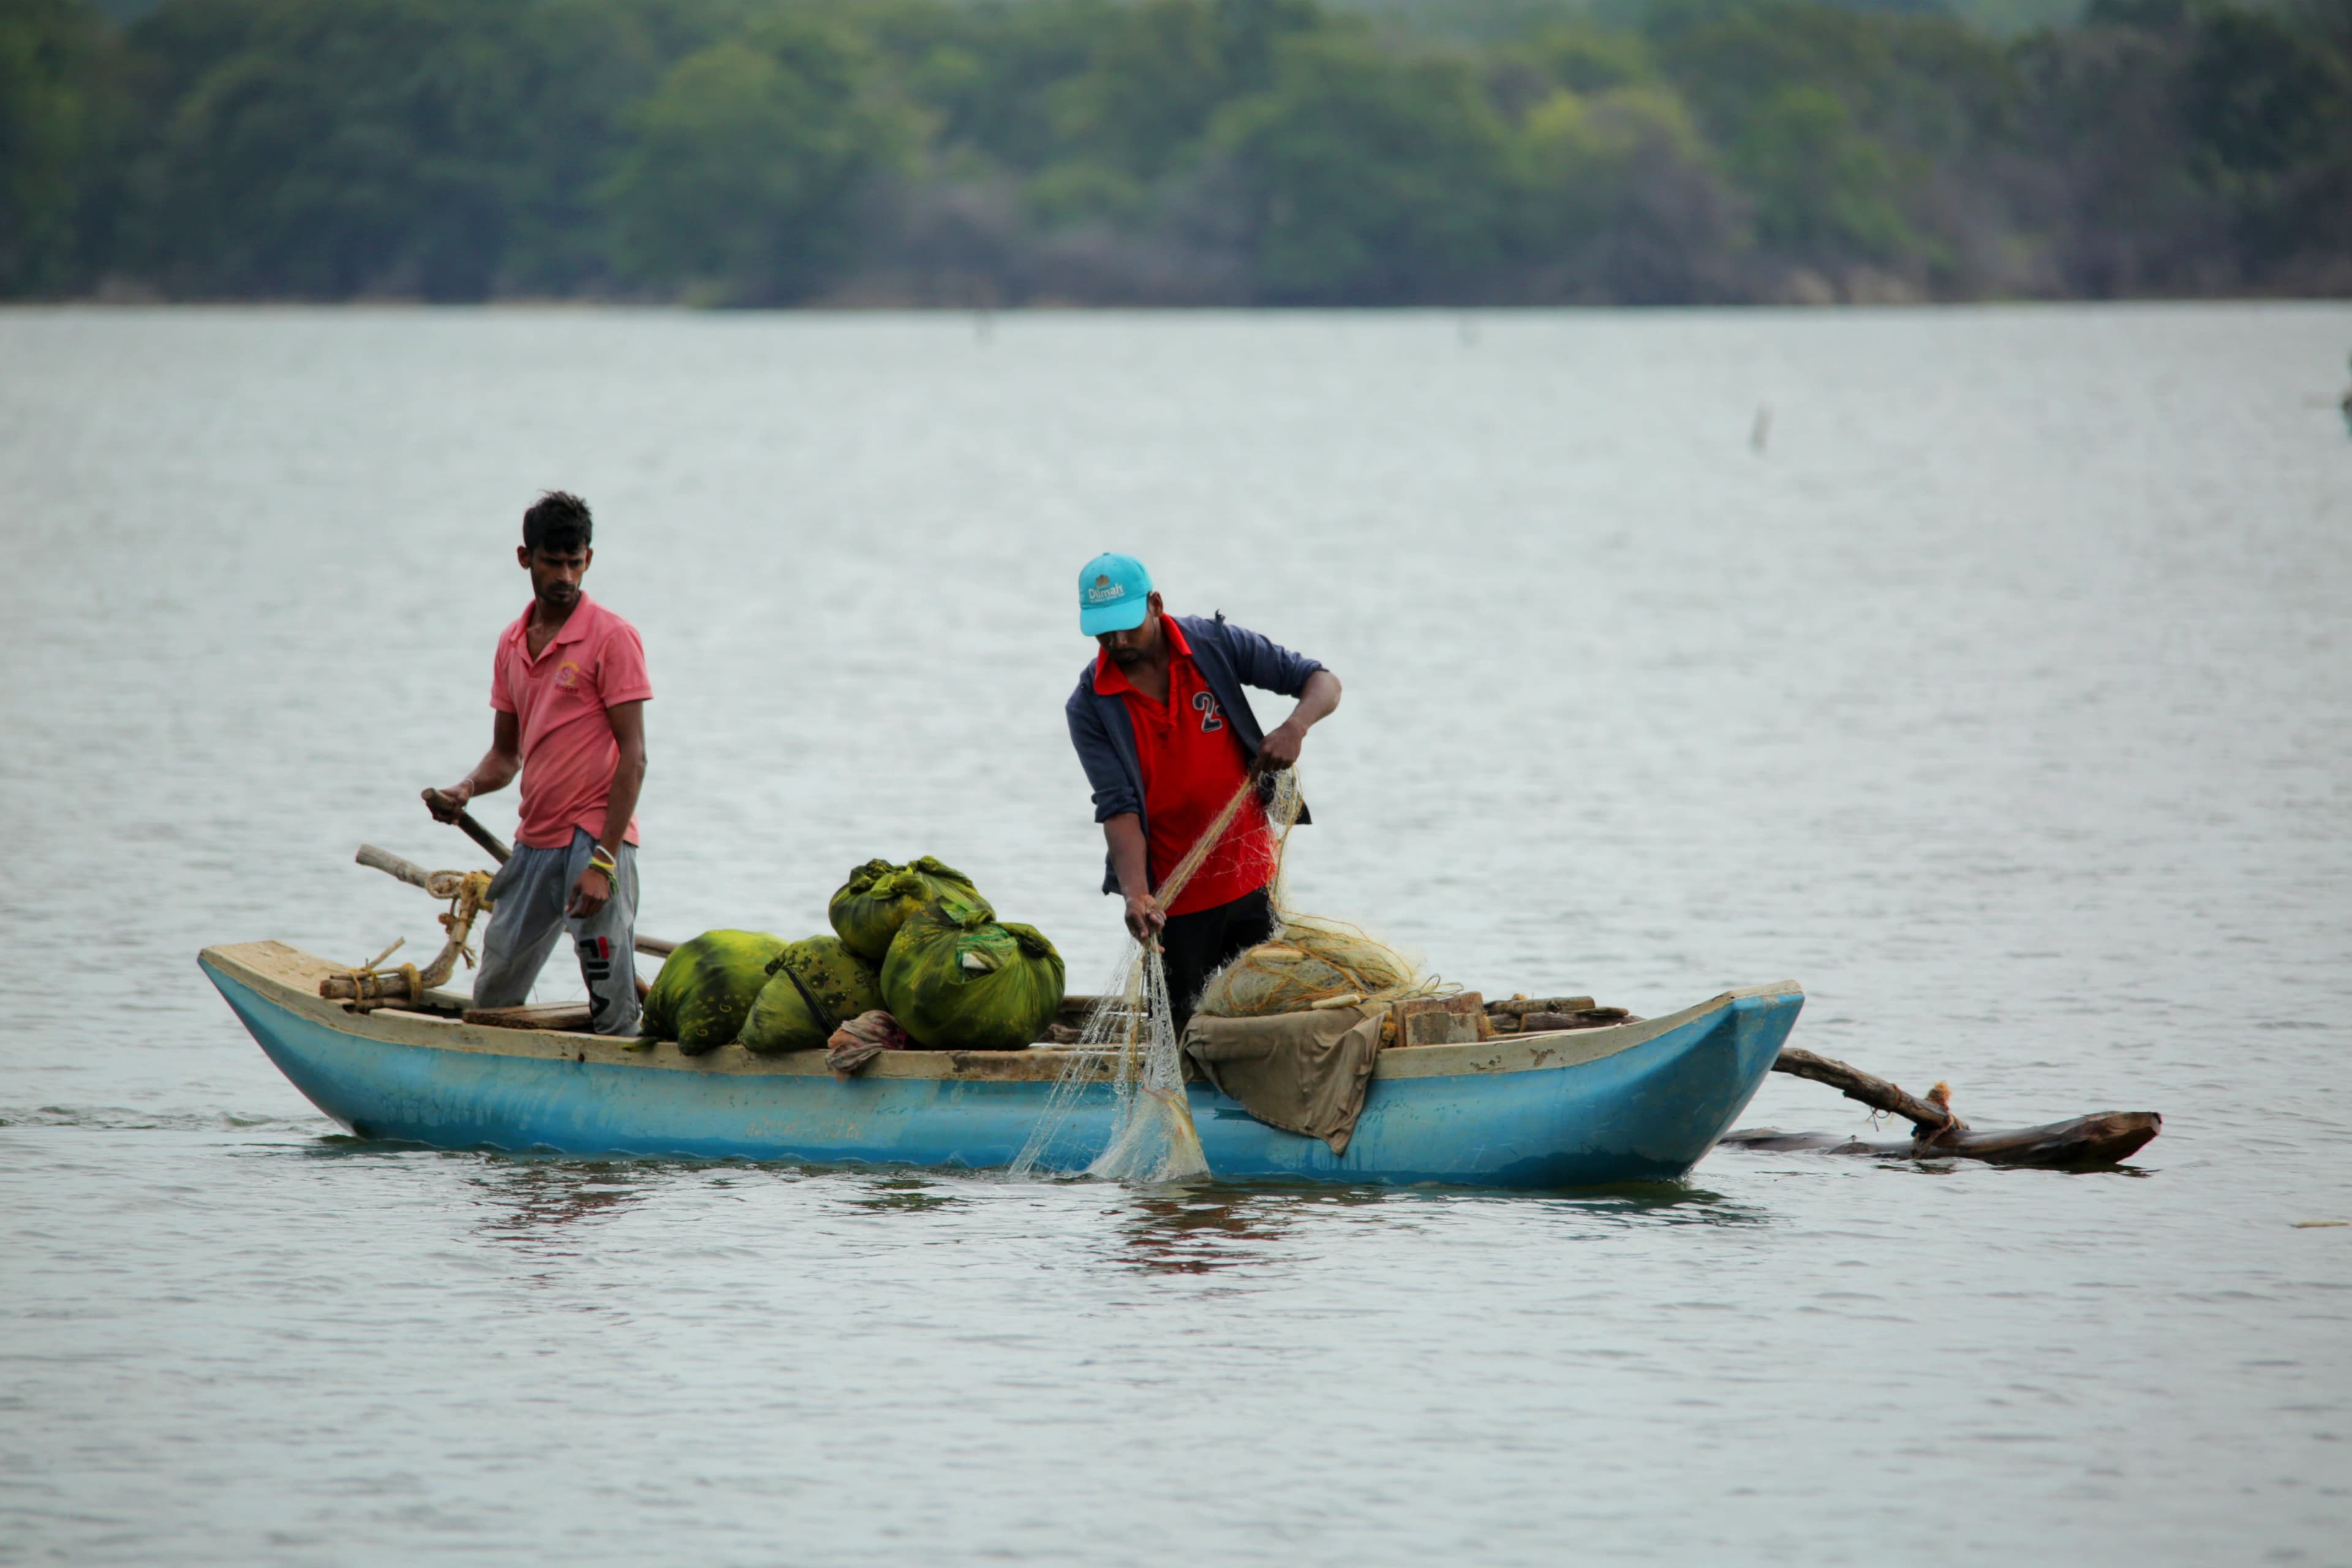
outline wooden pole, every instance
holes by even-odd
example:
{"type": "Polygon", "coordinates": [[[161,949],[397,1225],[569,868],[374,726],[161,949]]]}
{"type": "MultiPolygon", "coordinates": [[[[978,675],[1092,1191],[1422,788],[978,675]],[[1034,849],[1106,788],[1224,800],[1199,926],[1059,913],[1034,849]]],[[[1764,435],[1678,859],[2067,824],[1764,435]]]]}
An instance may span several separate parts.
{"type": "Polygon", "coordinates": [[[355,863],[383,871],[421,889],[430,890],[429,875],[425,868],[413,862],[371,845],[362,845],[355,856],[355,863]]]}
{"type": "Polygon", "coordinates": [[[510,858],[511,851],[508,846],[487,829],[467,811],[461,808],[457,814],[457,824],[464,833],[502,866],[510,858]]]}
{"type": "Polygon", "coordinates": [[[1965,1131],[1966,1125],[1952,1113],[1948,1103],[1931,1103],[1916,1098],[1891,1082],[1873,1077],[1843,1062],[1793,1047],[1783,1047],[1773,1069],[1839,1088],[1844,1096],[1876,1110],[1901,1116],[1914,1124],[1916,1134],[1928,1136],[1957,1129],[1965,1131]]]}
{"type": "Polygon", "coordinates": [[[428,788],[421,792],[421,797],[437,815],[442,808],[455,808],[454,823],[470,838],[502,866],[510,858],[511,851],[509,846],[488,830],[462,806],[457,806],[446,793],[436,788],[428,788]]]}
{"type": "MultiPolygon", "coordinates": [[[[428,873],[414,862],[373,846],[362,845],[355,855],[355,863],[383,872],[417,888],[429,890],[428,873]]],[[[667,957],[679,945],[677,942],[639,932],[634,934],[633,946],[637,952],[667,957]]],[[[479,836],[500,851],[506,847],[483,828],[479,836]]]]}

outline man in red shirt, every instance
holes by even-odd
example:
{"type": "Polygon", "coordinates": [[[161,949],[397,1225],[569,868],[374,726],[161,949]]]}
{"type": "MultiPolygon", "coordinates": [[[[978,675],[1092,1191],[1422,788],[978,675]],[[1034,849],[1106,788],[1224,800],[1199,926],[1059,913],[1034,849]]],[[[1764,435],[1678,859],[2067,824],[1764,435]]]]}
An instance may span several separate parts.
{"type": "Polygon", "coordinates": [[[1266,817],[1255,801],[1245,806],[1172,903],[1162,908],[1157,889],[1249,777],[1289,768],[1297,759],[1307,731],[1339,705],[1341,683],[1328,668],[1223,619],[1168,616],[1142,563],[1129,556],[1105,553],[1080,573],[1081,626],[1099,646],[1065,710],[1075,745],[1089,778],[1109,852],[1105,889],[1124,895],[1128,928],[1138,940],[1160,942],[1177,1027],[1181,1034],[1208,978],[1241,952],[1271,937],[1276,919],[1267,888],[1276,868],[1266,817]],[[1242,689],[1247,684],[1297,699],[1293,713],[1272,731],[1262,731],[1242,689]]]}
{"type": "Polygon", "coordinates": [[[518,561],[531,574],[533,603],[501,635],[495,656],[490,700],[495,713],[492,746],[470,773],[446,791],[426,792],[433,816],[450,822],[474,795],[498,790],[521,773],[521,805],[513,854],[490,884],[493,910],[473,995],[478,1007],[522,1004],[559,936],[571,935],[589,992],[592,1029],[604,1035],[634,1034],[641,1011],[635,984],[633,927],[637,900],[635,808],[646,769],[643,709],[651,693],[641,639],[633,626],[587,597],[580,584],[593,559],[593,517],[582,499],[561,490],[544,495],[525,514],[518,561]]]}

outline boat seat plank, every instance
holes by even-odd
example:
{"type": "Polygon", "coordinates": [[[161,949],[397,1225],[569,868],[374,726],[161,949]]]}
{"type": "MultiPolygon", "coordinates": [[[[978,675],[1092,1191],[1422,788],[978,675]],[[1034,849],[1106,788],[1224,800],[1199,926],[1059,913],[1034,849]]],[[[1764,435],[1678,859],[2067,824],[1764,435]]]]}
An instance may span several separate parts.
{"type": "Polygon", "coordinates": [[[490,1008],[466,1007],[460,1016],[465,1024],[500,1028],[584,1033],[591,1032],[592,1018],[588,1005],[584,1001],[490,1008]]]}

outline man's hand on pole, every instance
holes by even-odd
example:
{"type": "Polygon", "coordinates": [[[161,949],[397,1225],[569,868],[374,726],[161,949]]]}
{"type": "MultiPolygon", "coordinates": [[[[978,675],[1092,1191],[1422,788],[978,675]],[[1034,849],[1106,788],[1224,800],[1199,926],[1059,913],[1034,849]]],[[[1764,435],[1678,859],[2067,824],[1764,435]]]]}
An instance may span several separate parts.
{"type": "Polygon", "coordinates": [[[1152,894],[1128,895],[1125,900],[1125,922],[1130,933],[1139,943],[1155,944],[1166,922],[1166,917],[1152,894]]]}
{"type": "Polygon", "coordinates": [[[455,824],[475,793],[474,781],[469,777],[446,790],[428,789],[423,795],[430,813],[435,819],[446,824],[455,824]]]}

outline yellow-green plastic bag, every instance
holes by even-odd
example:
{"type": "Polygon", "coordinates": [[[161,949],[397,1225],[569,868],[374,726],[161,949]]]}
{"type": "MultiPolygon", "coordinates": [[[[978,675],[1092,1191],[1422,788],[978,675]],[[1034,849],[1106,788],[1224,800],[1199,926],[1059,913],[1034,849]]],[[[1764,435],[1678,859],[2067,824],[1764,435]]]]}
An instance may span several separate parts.
{"type": "Polygon", "coordinates": [[[828,918],[836,933],[854,953],[876,964],[883,963],[899,925],[935,899],[950,896],[980,910],[985,917],[993,914],[969,878],[929,856],[903,867],[876,858],[855,869],[829,902],[828,918]]]}
{"type": "Polygon", "coordinates": [[[996,922],[986,907],[939,898],[908,919],[895,936],[880,972],[884,1004],[919,1046],[935,1049],[1022,1049],[1034,1043],[1053,1021],[1065,994],[1065,963],[1050,942],[1032,926],[996,922]]]}
{"type": "Polygon", "coordinates": [[[717,929],[681,944],[665,962],[644,1003],[644,1032],[660,1038],[676,1040],[687,1055],[702,1054],[734,1040],[768,976],[767,964],[786,944],[772,933],[717,929]]]}
{"type": "Polygon", "coordinates": [[[877,968],[853,952],[835,936],[811,937],[787,945],[767,964],[770,976],[754,1002],[737,1038],[749,1049],[762,1054],[824,1047],[837,1025],[884,1005],[877,968]],[[803,985],[830,1016],[830,1022],[812,1012],[802,991],[803,985]]]}

